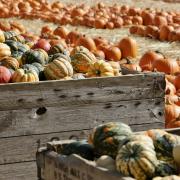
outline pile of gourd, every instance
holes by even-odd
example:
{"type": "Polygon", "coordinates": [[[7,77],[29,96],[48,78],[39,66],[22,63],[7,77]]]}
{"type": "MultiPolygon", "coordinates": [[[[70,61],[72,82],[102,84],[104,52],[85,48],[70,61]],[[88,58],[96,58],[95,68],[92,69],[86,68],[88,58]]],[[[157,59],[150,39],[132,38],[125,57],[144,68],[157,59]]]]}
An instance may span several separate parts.
{"type": "Polygon", "coordinates": [[[142,180],[153,179],[153,180],[164,179],[163,177],[165,177],[169,180],[177,176],[177,180],[180,179],[178,177],[180,165],[180,136],[174,135],[166,132],[166,131],[158,129],[154,129],[143,132],[134,133],[129,126],[123,123],[117,122],[112,122],[104,124],[98,126],[93,129],[88,138],[88,142],[84,140],[82,141],[73,142],[65,146],[59,153],[66,155],[77,154],[84,158],[95,162],[94,165],[105,168],[111,171],[116,171],[120,172],[124,176],[130,176],[138,180],[142,180]]]}
{"type": "Polygon", "coordinates": [[[0,31],[0,72],[1,70],[0,79],[0,83],[17,82],[36,82],[40,80],[46,80],[77,79],[81,79],[87,77],[101,77],[116,76],[120,75],[120,66],[119,62],[122,57],[136,57],[137,51],[137,44],[133,39],[126,37],[119,42],[119,47],[111,44],[100,38],[93,39],[89,37],[84,36],[76,32],[63,33],[67,30],[59,27],[53,31],[53,34],[49,33],[46,28],[42,29],[41,37],[47,38],[43,39],[30,33],[22,33],[18,31],[0,31]],[[100,53],[100,47],[105,50],[100,53]],[[109,61],[104,60],[106,56],[109,61]],[[64,35],[64,39],[60,37],[64,35]],[[100,54],[99,56],[98,54],[98,49],[100,54]]]}

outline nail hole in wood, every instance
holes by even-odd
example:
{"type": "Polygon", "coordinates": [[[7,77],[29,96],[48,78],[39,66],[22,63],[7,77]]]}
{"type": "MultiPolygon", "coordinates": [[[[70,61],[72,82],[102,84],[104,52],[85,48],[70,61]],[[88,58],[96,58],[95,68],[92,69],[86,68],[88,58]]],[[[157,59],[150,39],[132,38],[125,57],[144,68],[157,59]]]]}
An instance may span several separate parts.
{"type": "Polygon", "coordinates": [[[45,107],[41,107],[37,109],[36,114],[38,115],[42,115],[46,113],[47,109],[45,107]]]}
{"type": "Polygon", "coordinates": [[[38,98],[37,101],[41,102],[41,101],[45,100],[42,98],[38,98]]]}
{"type": "Polygon", "coordinates": [[[160,105],[161,103],[162,102],[159,101],[155,102],[155,105],[160,105]]]}
{"type": "Polygon", "coordinates": [[[107,105],[103,108],[106,109],[108,109],[112,107],[111,105],[107,105]]]}
{"type": "Polygon", "coordinates": [[[161,116],[163,115],[162,112],[158,112],[158,115],[161,116]]]}
{"type": "Polygon", "coordinates": [[[114,93],[117,94],[124,94],[124,92],[119,90],[115,90],[114,93]]]}
{"type": "Polygon", "coordinates": [[[79,98],[77,97],[81,97],[81,95],[75,95],[74,97],[79,98]]]}
{"type": "Polygon", "coordinates": [[[86,94],[88,95],[94,95],[94,93],[93,92],[89,92],[89,93],[86,94]]]}
{"type": "Polygon", "coordinates": [[[133,105],[138,106],[142,103],[141,102],[137,102],[133,105]]]}
{"type": "Polygon", "coordinates": [[[60,89],[54,89],[55,92],[59,92],[63,90],[60,89]]]}
{"type": "Polygon", "coordinates": [[[58,97],[62,98],[66,98],[68,96],[64,95],[62,95],[58,97]]]}
{"type": "Polygon", "coordinates": [[[24,99],[18,99],[19,104],[20,103],[24,101],[24,99]]]}

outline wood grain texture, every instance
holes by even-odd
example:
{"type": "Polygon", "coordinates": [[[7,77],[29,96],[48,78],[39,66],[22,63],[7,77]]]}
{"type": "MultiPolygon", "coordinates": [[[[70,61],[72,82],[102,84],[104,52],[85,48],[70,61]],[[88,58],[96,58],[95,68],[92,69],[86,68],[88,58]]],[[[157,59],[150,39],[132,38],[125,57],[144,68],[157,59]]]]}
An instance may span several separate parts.
{"type": "Polygon", "coordinates": [[[39,135],[25,136],[6,138],[1,138],[0,141],[0,155],[1,153],[0,160],[0,165],[9,163],[22,162],[27,161],[31,161],[36,159],[35,156],[37,150],[39,146],[43,146],[48,142],[52,139],[51,138],[57,137],[62,140],[64,139],[68,139],[72,137],[77,137],[81,139],[84,138],[86,138],[88,134],[88,132],[87,130],[83,130],[81,131],[62,132],[56,133],[47,134],[39,135]]]}
{"type": "Polygon", "coordinates": [[[37,167],[35,162],[26,162],[22,163],[17,163],[4,165],[0,165],[0,180],[37,180],[37,167]]]}
{"type": "MultiPolygon", "coordinates": [[[[89,130],[85,129],[86,130],[74,131],[66,132],[62,132],[46,134],[36,135],[23,136],[4,138],[0,138],[0,155],[1,153],[0,160],[0,165],[9,163],[13,163],[36,160],[35,159],[35,154],[37,150],[38,145],[42,146],[46,143],[50,141],[50,139],[54,137],[58,137],[60,140],[72,138],[78,138],[80,139],[87,138],[89,133],[90,129],[89,130]]],[[[163,124],[162,122],[154,122],[153,124],[151,123],[140,124],[132,125],[131,128],[136,131],[139,131],[143,129],[160,128],[162,128],[163,124]]]]}
{"type": "Polygon", "coordinates": [[[24,83],[14,84],[0,85],[0,110],[6,110],[27,109],[41,107],[43,106],[48,107],[56,106],[58,105],[65,106],[69,104],[81,104],[98,103],[102,102],[130,100],[149,98],[163,97],[164,93],[165,83],[163,74],[151,73],[153,74],[147,74],[129,75],[125,76],[104,78],[96,78],[79,80],[59,81],[53,81],[33,83],[24,83]]]}
{"type": "Polygon", "coordinates": [[[108,180],[133,180],[133,178],[127,177],[123,177],[120,173],[116,172],[108,171],[102,168],[97,168],[93,162],[84,159],[77,155],[72,155],[65,157],[58,154],[52,151],[45,153],[45,156],[44,161],[45,159],[44,178],[46,180],[60,180],[58,179],[65,180],[92,180],[101,180],[99,179],[108,180]]]}
{"type": "MultiPolygon", "coordinates": [[[[37,134],[50,133],[64,131],[69,131],[87,129],[93,128],[95,126],[102,123],[112,121],[121,121],[130,125],[135,125],[147,123],[151,124],[156,123],[162,123],[162,127],[163,129],[164,117],[163,113],[164,103],[164,98],[157,98],[155,99],[146,99],[126,101],[118,101],[114,102],[108,101],[104,103],[92,103],[81,105],[83,104],[75,105],[69,104],[69,106],[63,106],[59,105],[55,107],[46,107],[46,111],[41,115],[37,115],[37,109],[28,109],[5,111],[1,111],[0,120],[0,137],[7,137],[16,136],[37,134]]],[[[143,125],[141,130],[144,130],[143,125]]]]}

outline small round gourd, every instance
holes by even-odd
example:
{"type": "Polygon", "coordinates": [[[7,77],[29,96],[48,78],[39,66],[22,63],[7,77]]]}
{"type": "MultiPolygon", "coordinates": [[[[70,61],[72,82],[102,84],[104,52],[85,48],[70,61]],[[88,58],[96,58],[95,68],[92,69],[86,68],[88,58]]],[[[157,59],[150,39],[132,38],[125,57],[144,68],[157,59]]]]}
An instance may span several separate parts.
{"type": "Polygon", "coordinates": [[[3,66],[7,67],[7,68],[15,70],[19,68],[19,61],[16,59],[15,58],[6,56],[7,57],[5,57],[1,59],[0,60],[0,64],[3,66]]]}
{"type": "Polygon", "coordinates": [[[111,171],[116,170],[115,161],[112,157],[105,155],[102,156],[96,160],[96,165],[107,169],[109,170],[113,170],[111,171]]]}
{"type": "Polygon", "coordinates": [[[87,73],[88,69],[90,66],[91,65],[96,61],[96,58],[93,53],[92,53],[87,49],[83,47],[79,46],[81,47],[76,47],[71,53],[71,63],[74,69],[77,73],[87,73]]]}
{"type": "Polygon", "coordinates": [[[11,51],[9,46],[3,43],[0,43],[0,57],[10,56],[11,55],[11,51]]]}
{"type": "Polygon", "coordinates": [[[12,77],[12,82],[35,82],[39,81],[38,75],[35,70],[29,70],[21,69],[17,69],[14,73],[12,77]]]}
{"type": "Polygon", "coordinates": [[[44,71],[45,77],[49,80],[57,80],[67,77],[72,77],[73,75],[73,68],[71,64],[66,60],[62,58],[59,58],[55,59],[45,67],[44,71]]]}
{"type": "Polygon", "coordinates": [[[47,64],[48,62],[48,58],[49,60],[47,52],[41,49],[36,49],[34,50],[30,49],[30,50],[25,52],[22,57],[22,63],[25,64],[31,64],[35,62],[39,63],[43,65],[47,64]]]}

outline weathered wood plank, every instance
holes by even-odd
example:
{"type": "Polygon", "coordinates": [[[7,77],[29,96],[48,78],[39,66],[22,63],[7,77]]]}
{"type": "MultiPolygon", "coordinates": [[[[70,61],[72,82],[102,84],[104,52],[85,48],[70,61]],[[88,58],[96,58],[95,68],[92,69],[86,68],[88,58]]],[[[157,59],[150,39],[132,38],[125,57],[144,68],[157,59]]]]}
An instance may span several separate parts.
{"type": "Polygon", "coordinates": [[[35,160],[35,155],[39,145],[39,141],[40,142],[40,146],[43,146],[48,142],[54,137],[57,137],[62,140],[64,139],[68,139],[71,137],[86,138],[88,134],[88,131],[84,130],[80,131],[78,131],[64,132],[47,134],[39,135],[25,136],[6,138],[1,138],[0,141],[0,155],[1,153],[0,160],[0,165],[10,163],[20,162],[29,161],[35,160]]]}
{"type": "MultiPolygon", "coordinates": [[[[36,134],[50,133],[64,131],[80,130],[85,129],[89,129],[97,125],[105,122],[114,121],[121,121],[130,125],[137,124],[142,124],[147,123],[152,124],[157,122],[161,123],[163,129],[164,118],[163,113],[164,103],[164,99],[159,98],[157,99],[150,99],[136,100],[117,102],[111,102],[92,104],[91,103],[83,105],[74,105],[70,104],[65,107],[60,105],[56,107],[49,107],[37,111],[37,109],[28,109],[5,111],[1,111],[0,122],[0,137],[5,137],[36,134]],[[43,115],[37,115],[41,113],[43,115]]],[[[144,129],[142,125],[142,130],[144,129]]]]}
{"type": "MultiPolygon", "coordinates": [[[[50,139],[54,137],[58,137],[61,140],[65,139],[69,139],[71,137],[76,137],[80,139],[83,138],[87,138],[89,133],[89,130],[82,130],[78,131],[62,132],[54,133],[37,135],[23,136],[4,138],[0,138],[0,155],[1,153],[0,160],[0,164],[29,161],[35,160],[35,154],[37,150],[38,144],[38,142],[40,142],[42,147],[45,143],[46,143],[50,141],[50,139]]],[[[160,128],[162,128],[163,123],[158,123],[148,124],[148,123],[141,125],[142,124],[133,125],[131,126],[134,131],[139,131],[143,129],[160,128]]]]}
{"type": "Polygon", "coordinates": [[[0,165],[0,179],[3,180],[37,180],[37,169],[35,161],[33,162],[16,163],[14,164],[0,165]]]}
{"type": "Polygon", "coordinates": [[[89,103],[110,102],[116,101],[143,99],[148,98],[163,97],[164,93],[165,83],[163,74],[151,73],[146,74],[130,75],[125,76],[104,78],[98,78],[78,80],[62,81],[53,81],[33,83],[26,83],[14,84],[0,85],[0,110],[11,110],[18,109],[35,108],[44,106],[46,107],[55,106],[59,105],[64,106],[68,104],[79,104],[83,105],[89,103]]]}

